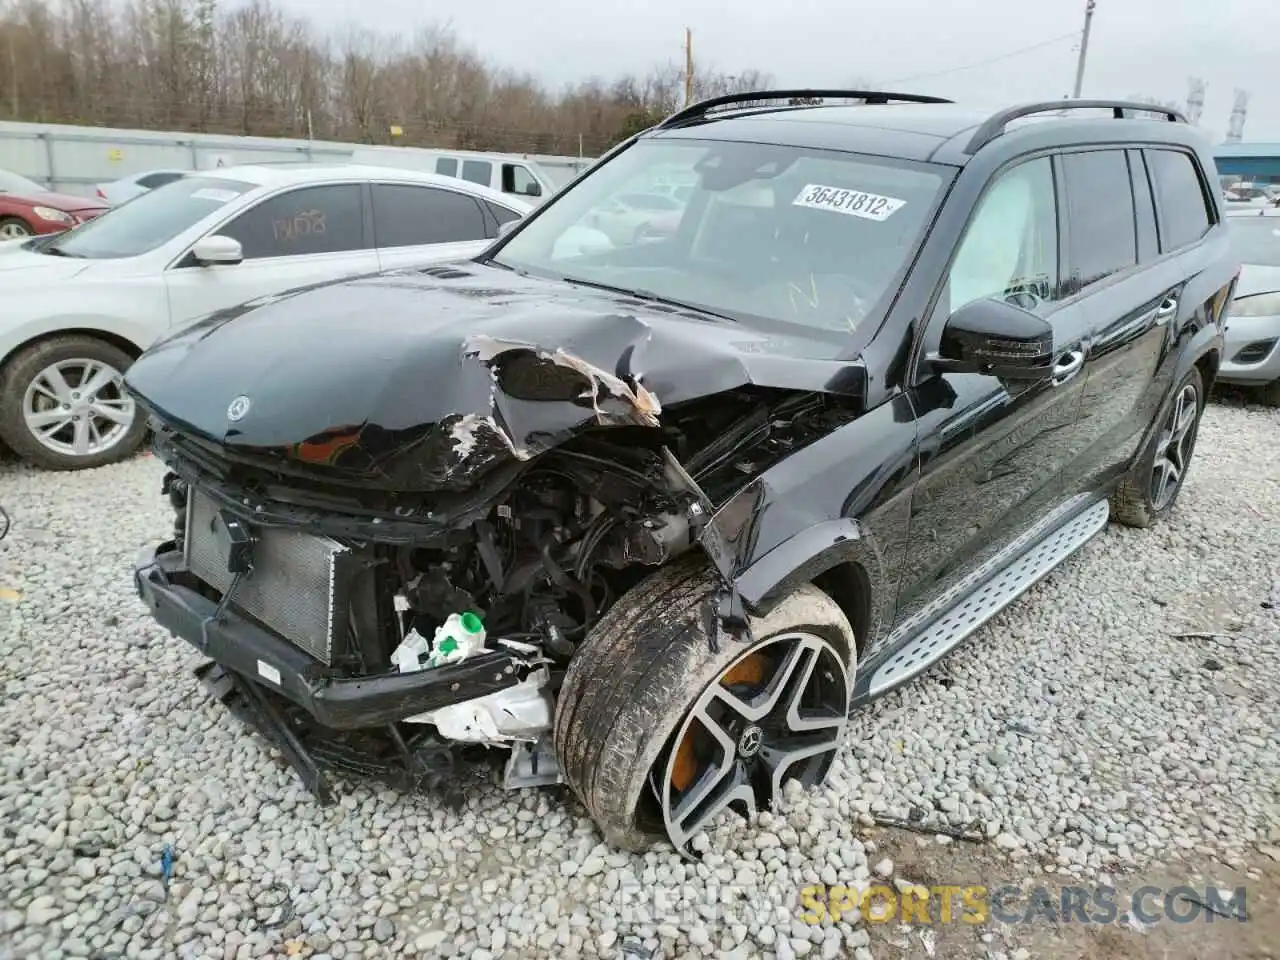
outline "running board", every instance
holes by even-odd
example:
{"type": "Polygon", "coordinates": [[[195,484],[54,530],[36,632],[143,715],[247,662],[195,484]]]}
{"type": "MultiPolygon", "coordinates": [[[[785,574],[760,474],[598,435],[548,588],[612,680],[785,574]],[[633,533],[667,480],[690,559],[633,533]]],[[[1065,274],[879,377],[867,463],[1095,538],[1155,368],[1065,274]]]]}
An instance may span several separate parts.
{"type": "MultiPolygon", "coordinates": [[[[962,595],[942,598],[943,602],[950,601],[946,608],[933,614],[935,608],[923,612],[928,620],[921,628],[918,616],[902,626],[899,633],[911,630],[915,636],[876,669],[860,696],[855,695],[854,703],[869,701],[912,678],[940,659],[1036,583],[1105,527],[1109,517],[1108,501],[1102,499],[1073,515],[992,574],[988,566],[975,572],[973,580],[961,586],[962,595]]],[[[896,646],[897,641],[891,638],[887,646],[896,646]]]]}

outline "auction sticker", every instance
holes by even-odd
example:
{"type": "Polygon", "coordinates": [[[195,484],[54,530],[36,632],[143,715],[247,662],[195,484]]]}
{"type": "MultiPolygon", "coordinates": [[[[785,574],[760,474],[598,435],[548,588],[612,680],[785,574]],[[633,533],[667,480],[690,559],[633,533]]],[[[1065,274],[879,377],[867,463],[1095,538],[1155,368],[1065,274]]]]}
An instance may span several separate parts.
{"type": "Polygon", "coordinates": [[[792,205],[825,210],[882,222],[906,204],[905,200],[861,191],[808,183],[799,193],[792,205]]]}

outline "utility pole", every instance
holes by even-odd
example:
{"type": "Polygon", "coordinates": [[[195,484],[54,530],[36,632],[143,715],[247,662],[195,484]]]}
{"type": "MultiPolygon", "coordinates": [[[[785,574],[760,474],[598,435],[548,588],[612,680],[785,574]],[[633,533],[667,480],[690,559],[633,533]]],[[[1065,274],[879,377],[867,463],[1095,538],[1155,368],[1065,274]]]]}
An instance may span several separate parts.
{"type": "Polygon", "coordinates": [[[1086,0],[1085,18],[1077,66],[1073,97],[1079,99],[1081,95],[1092,18],[1096,7],[1096,0],[1086,0]]]}
{"type": "Polygon", "coordinates": [[[693,98],[693,63],[691,33],[690,29],[686,27],[685,34],[685,49],[686,57],[685,86],[685,107],[691,105],[693,98]]]}
{"type": "Polygon", "coordinates": [[[19,69],[17,59],[17,49],[15,37],[16,31],[15,26],[12,22],[6,25],[8,53],[11,71],[12,97],[12,119],[16,121],[22,119],[19,115],[19,69]]]}

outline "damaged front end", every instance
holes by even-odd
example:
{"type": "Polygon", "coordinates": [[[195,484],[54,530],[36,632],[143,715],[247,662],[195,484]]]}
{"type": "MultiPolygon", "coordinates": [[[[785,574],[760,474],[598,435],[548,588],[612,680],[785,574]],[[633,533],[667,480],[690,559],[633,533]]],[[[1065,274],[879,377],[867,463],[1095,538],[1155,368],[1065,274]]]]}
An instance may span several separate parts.
{"type": "MultiPolygon", "coordinates": [[[[201,672],[210,690],[279,747],[317,797],[329,796],[328,771],[377,777],[404,788],[455,787],[461,764],[473,757],[505,756],[504,784],[512,788],[561,782],[550,735],[560,681],[583,639],[614,601],[654,570],[702,543],[714,513],[746,484],[783,458],[858,415],[859,398],[831,391],[755,385],[743,366],[718,389],[673,391],[667,405],[628,368],[641,358],[622,347],[612,368],[563,348],[543,348],[509,336],[469,336],[454,341],[453,412],[403,428],[365,413],[357,426],[311,430],[301,442],[282,431],[270,405],[245,399],[224,435],[197,427],[199,405],[173,386],[172,358],[144,356],[130,373],[130,388],[153,415],[156,454],[171,468],[164,485],[175,512],[173,537],[138,559],[136,586],[157,622],[212,660],[201,672]],[[460,638],[455,631],[465,613],[483,628],[460,638]]],[[[715,614],[733,630],[746,622],[729,579],[715,614]]],[[[629,338],[650,330],[632,318],[614,318],[629,338]]],[[[187,349],[219,334],[205,330],[189,338],[187,349]]],[[[725,350],[708,359],[728,371],[725,350]]]]}

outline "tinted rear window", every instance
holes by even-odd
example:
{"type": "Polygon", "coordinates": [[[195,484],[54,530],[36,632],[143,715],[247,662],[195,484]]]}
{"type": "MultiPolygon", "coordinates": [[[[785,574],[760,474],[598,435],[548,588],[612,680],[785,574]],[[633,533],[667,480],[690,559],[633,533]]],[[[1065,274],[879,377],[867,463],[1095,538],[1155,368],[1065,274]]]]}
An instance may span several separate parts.
{"type": "Polygon", "coordinates": [[[1183,152],[1168,150],[1149,150],[1147,157],[1160,214],[1162,249],[1171,250],[1194,242],[1204,236],[1212,224],[1202,184],[1191,155],[1183,152]]]}
{"type": "Polygon", "coordinates": [[[1134,200],[1126,154],[1119,149],[1067,154],[1061,158],[1066,186],[1070,245],[1068,262],[1072,289],[1077,290],[1137,264],[1134,200]]]}
{"type": "Polygon", "coordinates": [[[516,212],[498,204],[486,201],[488,207],[499,225],[512,221],[520,219],[521,215],[516,212]]]}
{"type": "Polygon", "coordinates": [[[373,186],[375,226],[378,248],[385,248],[486,239],[484,217],[479,204],[471,197],[448,190],[406,185],[377,184],[373,186]]]}

